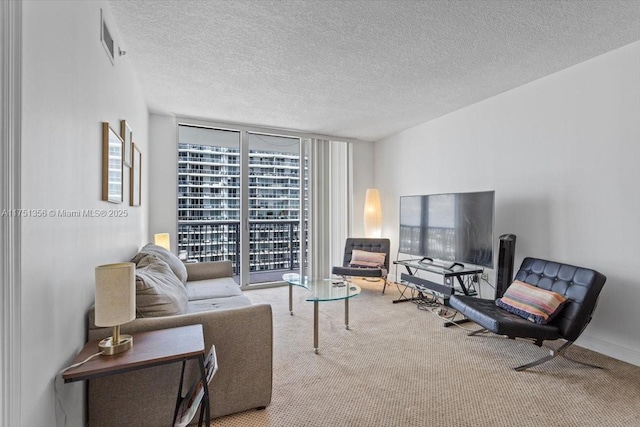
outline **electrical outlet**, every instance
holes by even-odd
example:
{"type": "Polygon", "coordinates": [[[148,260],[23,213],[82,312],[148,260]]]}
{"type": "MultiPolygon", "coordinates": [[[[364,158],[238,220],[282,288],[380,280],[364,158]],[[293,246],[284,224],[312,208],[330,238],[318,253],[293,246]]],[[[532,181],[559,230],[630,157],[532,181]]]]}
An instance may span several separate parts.
{"type": "Polygon", "coordinates": [[[488,281],[489,279],[489,273],[487,272],[483,272],[481,275],[481,279],[484,281],[488,281]]]}

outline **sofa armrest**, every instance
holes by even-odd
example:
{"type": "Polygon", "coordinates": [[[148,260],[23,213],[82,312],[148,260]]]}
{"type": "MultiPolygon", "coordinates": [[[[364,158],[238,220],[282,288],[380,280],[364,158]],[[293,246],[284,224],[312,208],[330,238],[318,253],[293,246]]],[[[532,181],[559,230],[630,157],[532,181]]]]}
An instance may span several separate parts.
{"type": "MultiPolygon", "coordinates": [[[[267,304],[256,304],[249,306],[225,310],[218,310],[152,318],[138,318],[122,326],[122,333],[131,334],[134,338],[134,348],[136,333],[153,330],[197,324],[202,324],[206,351],[215,344],[219,368],[210,385],[210,405],[212,417],[217,417],[254,408],[268,406],[271,400],[273,351],[273,334],[271,305],[267,304]]],[[[134,403],[139,396],[124,394],[116,400],[98,399],[97,394],[90,393],[90,420],[96,421],[98,425],[109,425],[110,413],[118,413],[118,406],[134,403]]],[[[152,419],[161,424],[162,420],[171,419],[172,408],[156,408],[149,402],[150,409],[140,417],[153,425],[152,419]]],[[[111,328],[100,328],[90,325],[89,332],[89,340],[101,339],[111,335],[111,328]]],[[[147,378],[146,393],[151,394],[158,393],[155,378],[147,378]]],[[[175,398],[175,388],[162,392],[167,394],[165,402],[175,398]]],[[[191,370],[191,375],[195,374],[195,363],[191,370]]],[[[119,376],[109,377],[115,380],[119,376]]],[[[177,378],[172,379],[177,385],[177,378]]]]}
{"type": "Polygon", "coordinates": [[[187,281],[197,281],[217,278],[226,277],[233,277],[233,270],[231,261],[226,260],[224,261],[213,261],[209,262],[187,263],[185,264],[187,271],[187,281]]]}

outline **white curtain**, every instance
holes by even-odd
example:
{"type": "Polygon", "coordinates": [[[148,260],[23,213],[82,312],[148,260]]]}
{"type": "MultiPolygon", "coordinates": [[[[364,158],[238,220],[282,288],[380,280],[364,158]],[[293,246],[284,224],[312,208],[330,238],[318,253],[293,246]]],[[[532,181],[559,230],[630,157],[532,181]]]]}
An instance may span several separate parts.
{"type": "Polygon", "coordinates": [[[315,278],[330,277],[332,265],[341,265],[345,240],[351,234],[351,207],[352,203],[351,180],[351,143],[318,139],[308,139],[304,141],[309,160],[308,167],[308,221],[309,226],[308,247],[308,271],[304,273],[315,278]]]}

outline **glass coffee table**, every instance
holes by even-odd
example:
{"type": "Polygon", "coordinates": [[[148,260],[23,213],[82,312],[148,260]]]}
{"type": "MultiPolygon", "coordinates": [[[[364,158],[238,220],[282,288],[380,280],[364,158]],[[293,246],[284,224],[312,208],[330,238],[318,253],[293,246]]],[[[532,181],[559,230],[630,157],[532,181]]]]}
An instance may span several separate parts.
{"type": "Polygon", "coordinates": [[[328,301],[345,300],[345,321],[346,329],[349,330],[349,299],[360,294],[361,288],[356,285],[340,279],[314,279],[294,273],[283,274],[283,279],[289,286],[289,310],[291,315],[293,315],[293,286],[304,288],[311,292],[311,295],[305,300],[314,303],[314,352],[318,355],[318,322],[319,302],[328,301]]]}

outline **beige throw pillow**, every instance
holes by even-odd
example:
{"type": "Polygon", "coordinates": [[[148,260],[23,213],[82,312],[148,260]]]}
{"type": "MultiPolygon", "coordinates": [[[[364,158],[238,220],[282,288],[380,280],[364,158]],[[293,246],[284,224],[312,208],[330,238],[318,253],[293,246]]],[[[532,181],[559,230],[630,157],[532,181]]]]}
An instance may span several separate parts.
{"type": "Polygon", "coordinates": [[[146,254],[140,257],[136,266],[136,308],[138,317],[155,317],[175,315],[186,313],[188,300],[186,289],[167,264],[154,254],[146,254]]]}
{"type": "Polygon", "coordinates": [[[131,261],[137,264],[138,260],[142,258],[146,254],[154,254],[168,265],[179,280],[184,284],[187,280],[187,271],[183,262],[174,254],[162,247],[151,243],[149,243],[143,247],[140,251],[131,261]]]}

